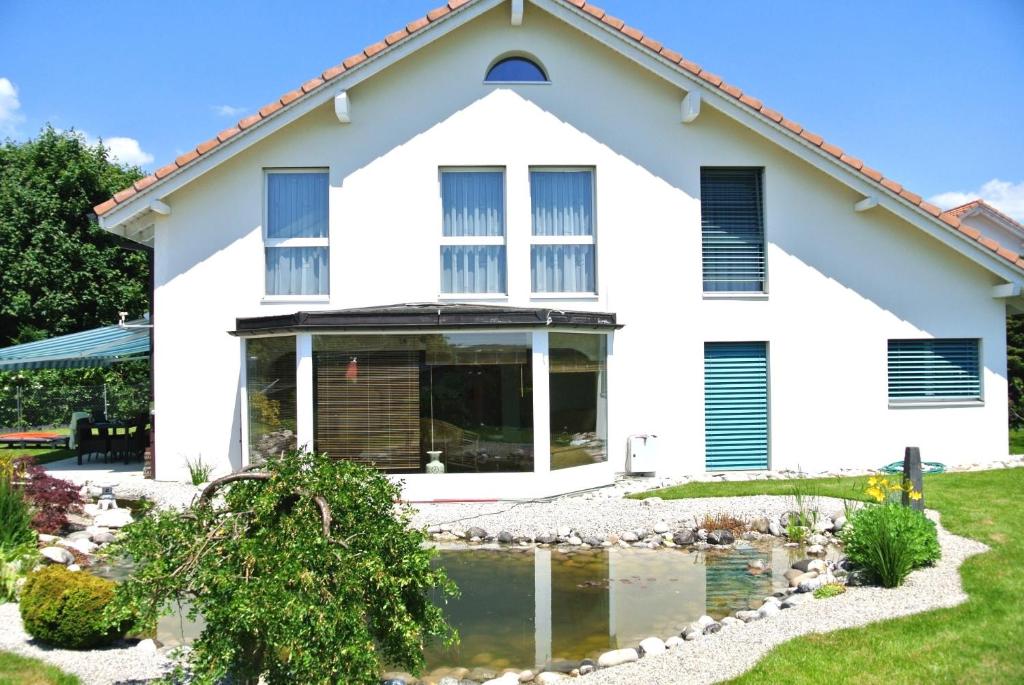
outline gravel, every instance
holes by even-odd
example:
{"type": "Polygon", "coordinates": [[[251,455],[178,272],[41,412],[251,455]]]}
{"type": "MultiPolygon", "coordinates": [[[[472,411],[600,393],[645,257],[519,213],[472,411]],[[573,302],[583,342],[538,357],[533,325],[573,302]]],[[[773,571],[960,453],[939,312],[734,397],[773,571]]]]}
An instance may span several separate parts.
{"type": "MultiPolygon", "coordinates": [[[[587,677],[587,685],[634,685],[638,683],[685,683],[689,685],[718,682],[736,677],[753,667],[766,652],[787,640],[810,633],[820,633],[864,625],[874,622],[959,604],[967,600],[960,581],[959,567],[965,559],[988,549],[985,544],[951,534],[939,525],[939,538],[943,556],[936,566],[912,572],[903,586],[893,589],[870,587],[849,588],[846,593],[826,600],[816,600],[808,594],[794,596],[796,605],[766,619],[743,625],[730,626],[713,635],[686,642],[661,655],[646,657],[637,662],[597,672],[587,677]]],[[[928,512],[930,517],[938,523],[938,513],[928,512]]]]}
{"type": "Polygon", "coordinates": [[[171,663],[159,651],[146,649],[127,642],[106,649],[79,651],[52,648],[40,645],[24,631],[17,603],[0,604],[0,650],[42,660],[76,676],[86,685],[107,685],[160,678],[169,668],[171,663]]]}

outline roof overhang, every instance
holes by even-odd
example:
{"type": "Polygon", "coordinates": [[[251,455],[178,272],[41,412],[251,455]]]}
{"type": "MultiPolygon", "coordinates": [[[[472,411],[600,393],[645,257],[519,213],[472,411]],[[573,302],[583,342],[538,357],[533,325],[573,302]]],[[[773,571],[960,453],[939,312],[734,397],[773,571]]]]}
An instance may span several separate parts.
{"type": "MultiPolygon", "coordinates": [[[[693,73],[655,48],[622,30],[621,22],[610,23],[587,11],[586,4],[572,0],[530,0],[530,4],[543,10],[686,92],[700,92],[701,100],[867,198],[877,198],[877,205],[915,226],[1006,281],[1019,281],[1024,273],[1024,267],[939,218],[942,212],[887,178],[865,176],[862,163],[779,115],[777,120],[764,113],[760,101],[745,95],[704,71],[693,73]]],[[[471,0],[457,3],[459,11],[453,11],[402,41],[366,59],[321,87],[301,96],[272,115],[228,138],[181,169],[139,191],[100,217],[102,228],[123,235],[122,225],[150,213],[153,201],[160,200],[230,158],[390,66],[507,0],[471,0]]]]}
{"type": "Polygon", "coordinates": [[[304,332],[309,333],[348,332],[382,332],[478,329],[524,329],[565,328],[606,331],[621,328],[614,313],[575,311],[547,308],[528,308],[488,305],[445,303],[414,303],[327,311],[300,312],[276,316],[236,318],[236,330],[229,333],[242,337],[304,332]]]}

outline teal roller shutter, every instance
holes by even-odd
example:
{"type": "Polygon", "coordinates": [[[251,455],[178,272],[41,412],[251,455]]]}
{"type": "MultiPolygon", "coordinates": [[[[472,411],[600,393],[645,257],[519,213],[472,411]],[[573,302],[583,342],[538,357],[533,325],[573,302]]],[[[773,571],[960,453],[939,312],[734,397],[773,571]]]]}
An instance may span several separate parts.
{"type": "Polygon", "coordinates": [[[981,383],[978,339],[919,339],[915,340],[888,340],[888,393],[890,401],[932,401],[981,400],[981,383]]]}
{"type": "Polygon", "coordinates": [[[705,407],[706,469],[713,470],[768,469],[768,389],[767,344],[762,342],[743,343],[705,343],[705,407]]]}

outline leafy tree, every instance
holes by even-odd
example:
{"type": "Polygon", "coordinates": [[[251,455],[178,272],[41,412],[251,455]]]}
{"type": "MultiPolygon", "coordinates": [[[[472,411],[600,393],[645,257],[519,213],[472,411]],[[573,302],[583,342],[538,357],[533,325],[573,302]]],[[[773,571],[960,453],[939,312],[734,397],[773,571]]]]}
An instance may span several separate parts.
{"type": "Polygon", "coordinates": [[[154,511],[126,528],[116,549],[137,563],[137,571],[121,585],[107,617],[113,622],[135,616],[139,629],[152,628],[158,616],[179,601],[191,602],[191,616],[203,615],[207,624],[188,656],[191,673],[202,683],[237,682],[376,684],[385,665],[418,670],[423,666],[422,645],[432,637],[452,641],[455,635],[429,597],[433,588],[450,595],[456,590],[442,569],[431,567],[433,551],[423,546],[425,534],[408,528],[409,511],[396,505],[401,490],[383,474],[360,465],[310,453],[294,452],[270,459],[260,472],[236,473],[213,482],[189,511],[154,511]],[[223,503],[214,507],[214,491],[223,492],[223,503]]]}
{"type": "Polygon", "coordinates": [[[1016,428],[1024,426],[1024,316],[1020,315],[1007,316],[1007,352],[1010,426],[1016,428]]]}
{"type": "Polygon", "coordinates": [[[141,170],[114,164],[102,144],[91,146],[75,131],[59,132],[48,126],[34,139],[23,142],[7,141],[0,145],[0,268],[0,347],[109,324],[117,320],[118,311],[127,311],[135,317],[147,310],[147,255],[120,247],[118,238],[100,228],[91,216],[92,207],[141,177],[141,170]]]}

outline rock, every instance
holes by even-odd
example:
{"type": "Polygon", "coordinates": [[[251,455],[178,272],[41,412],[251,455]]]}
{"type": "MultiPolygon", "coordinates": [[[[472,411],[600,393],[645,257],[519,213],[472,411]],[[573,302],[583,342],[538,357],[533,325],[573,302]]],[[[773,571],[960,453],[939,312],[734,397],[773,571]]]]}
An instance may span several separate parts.
{"type": "Polygon", "coordinates": [[[110,532],[100,532],[92,534],[91,540],[95,543],[98,544],[109,544],[115,540],[115,535],[110,532]]]}
{"type": "Polygon", "coordinates": [[[465,675],[465,679],[478,682],[479,683],[494,679],[497,675],[495,671],[491,669],[483,667],[475,667],[465,675]]]}
{"type": "Polygon", "coordinates": [[[90,540],[91,536],[89,530],[82,530],[73,532],[66,536],[65,540],[77,540],[81,539],[90,540]]]}
{"type": "Polygon", "coordinates": [[[807,543],[810,545],[827,545],[829,542],[829,538],[821,534],[813,534],[807,538],[807,543]]]}
{"type": "Polygon", "coordinates": [[[135,649],[146,654],[155,654],[157,650],[157,646],[153,639],[148,639],[148,638],[139,641],[135,646],[135,649]]]}
{"type": "Polygon", "coordinates": [[[40,553],[44,558],[53,563],[65,564],[65,565],[74,563],[75,559],[74,555],[66,549],[60,547],[50,546],[40,549],[40,553]]]}
{"type": "Polygon", "coordinates": [[[847,523],[847,519],[844,515],[840,515],[834,519],[833,526],[833,533],[839,533],[846,527],[847,523]]]}
{"type": "Polygon", "coordinates": [[[855,587],[868,586],[874,584],[874,579],[866,569],[858,568],[853,570],[847,571],[846,582],[847,586],[855,587]]]}
{"type": "Polygon", "coordinates": [[[592,659],[587,658],[583,660],[580,664],[579,669],[579,675],[586,675],[593,672],[597,669],[597,663],[592,659]]]}
{"type": "Polygon", "coordinates": [[[751,521],[750,526],[751,530],[757,531],[759,533],[765,534],[770,533],[770,523],[766,517],[757,517],[751,521]]]}
{"type": "Polygon", "coordinates": [[[60,538],[56,535],[44,534],[38,534],[38,540],[44,544],[56,542],[60,538]]]}
{"type": "Polygon", "coordinates": [[[805,558],[806,559],[799,560],[791,565],[791,569],[798,570],[802,573],[809,571],[810,563],[815,559],[805,558]]]}
{"type": "Polygon", "coordinates": [[[497,536],[497,542],[504,544],[512,544],[514,541],[514,537],[510,532],[506,531],[500,531],[497,536]]]}
{"type": "Polygon", "coordinates": [[[664,501],[661,497],[653,496],[651,497],[647,497],[642,500],[642,504],[648,506],[652,506],[660,504],[664,501]]]}
{"type": "Polygon", "coordinates": [[[722,624],[716,621],[711,623],[704,626],[703,633],[705,635],[709,635],[717,633],[722,630],[722,624]]]}
{"type": "Polygon", "coordinates": [[[735,539],[732,533],[726,530],[719,529],[709,532],[707,539],[708,543],[714,545],[729,545],[733,543],[735,539]]]}
{"type": "Polygon", "coordinates": [[[550,534],[544,534],[536,537],[536,542],[540,544],[554,544],[557,540],[557,536],[550,534]]]}
{"type": "Polygon", "coordinates": [[[569,526],[564,526],[557,529],[557,536],[564,539],[570,537],[572,534],[572,530],[569,526]]]}
{"type": "Polygon", "coordinates": [[[727,627],[738,625],[744,623],[739,619],[731,616],[727,616],[722,619],[719,623],[724,628],[729,628],[727,627]]]}
{"type": "Polygon", "coordinates": [[[665,640],[665,645],[667,649],[673,649],[677,647],[685,642],[684,638],[683,638],[678,635],[673,635],[665,640]]]}
{"type": "Polygon", "coordinates": [[[800,593],[805,593],[812,592],[817,589],[826,584],[826,578],[823,576],[819,576],[807,579],[800,582],[797,587],[797,591],[800,593]]]}
{"type": "Polygon", "coordinates": [[[707,540],[708,534],[708,530],[701,528],[697,530],[696,534],[699,540],[703,541],[707,540]]]}
{"type": "Polygon", "coordinates": [[[767,618],[779,613],[781,609],[780,605],[772,602],[765,602],[758,610],[759,615],[763,618],[767,618]]]}
{"type": "Polygon", "coordinates": [[[773,520],[769,522],[769,528],[768,533],[776,537],[782,537],[784,534],[784,530],[782,526],[777,521],[773,520]]]}
{"type": "Polygon", "coordinates": [[[766,562],[762,559],[756,559],[747,563],[747,571],[754,575],[759,575],[764,572],[768,568],[766,562]]]}
{"type": "Polygon", "coordinates": [[[793,578],[789,580],[790,587],[799,587],[800,584],[817,577],[818,576],[817,572],[809,571],[793,578]]]}
{"type": "MultiPolygon", "coordinates": [[[[569,676],[563,673],[546,671],[548,672],[542,672],[535,677],[534,682],[540,685],[549,685],[567,680],[569,676]]],[[[511,682],[519,683],[518,676],[511,682]]]]}
{"type": "Polygon", "coordinates": [[[834,523],[830,517],[822,516],[815,521],[813,525],[814,530],[819,533],[823,533],[832,531],[834,527],[834,523]]]}
{"type": "Polygon", "coordinates": [[[648,637],[640,642],[639,646],[645,656],[649,656],[661,654],[666,651],[666,647],[664,641],[657,637],[648,637]]]}
{"type": "Polygon", "coordinates": [[[402,672],[389,672],[382,675],[380,681],[380,685],[411,685],[419,681],[410,674],[402,672]]]}
{"type": "Polygon", "coordinates": [[[636,543],[639,539],[635,532],[631,531],[624,531],[619,536],[622,541],[628,543],[636,543]]]}
{"type": "Polygon", "coordinates": [[[98,513],[94,520],[94,525],[109,528],[120,528],[132,523],[133,518],[129,510],[125,509],[110,509],[98,513]]]}
{"type": "Polygon", "coordinates": [[[441,527],[437,525],[433,525],[428,527],[427,532],[430,534],[437,534],[442,532],[442,531],[441,527]]]}
{"type": "Polygon", "coordinates": [[[470,539],[475,537],[476,538],[483,539],[487,537],[487,532],[483,529],[479,527],[469,527],[465,532],[465,537],[470,539]]]}
{"type": "Polygon", "coordinates": [[[735,617],[745,623],[749,623],[763,618],[761,614],[758,611],[750,610],[737,611],[735,617]]]}
{"type": "Polygon", "coordinates": [[[824,546],[819,544],[814,544],[816,545],[811,545],[805,549],[807,554],[818,556],[824,556],[826,553],[824,546]]]}
{"type": "Polygon", "coordinates": [[[535,673],[531,670],[524,670],[519,673],[518,680],[519,683],[528,683],[533,681],[535,677],[535,673]]]}
{"type": "Polygon", "coordinates": [[[592,547],[600,547],[605,542],[596,537],[591,536],[583,539],[584,544],[586,544],[592,547]]]}
{"type": "Polygon", "coordinates": [[[669,531],[669,527],[667,523],[663,520],[657,522],[654,527],[654,533],[659,534],[665,533],[669,531]]]}
{"type": "Polygon", "coordinates": [[[815,559],[811,560],[807,567],[807,571],[815,571],[820,574],[827,573],[828,567],[825,561],[821,559],[815,559]]]}
{"type": "Polygon", "coordinates": [[[76,572],[81,570],[81,567],[76,563],[72,563],[67,566],[67,570],[72,572],[76,572]]]}
{"type": "Polygon", "coordinates": [[[779,522],[782,528],[786,528],[789,524],[791,520],[794,521],[798,521],[800,518],[800,513],[796,511],[787,511],[779,516],[779,522]]]}
{"type": "MultiPolygon", "coordinates": [[[[519,681],[518,672],[508,672],[500,676],[484,681],[483,685],[518,685],[519,681]]],[[[536,682],[540,682],[538,679],[536,682]]]]}
{"type": "Polygon", "coordinates": [[[781,609],[789,609],[798,606],[800,602],[792,598],[788,598],[782,602],[780,606],[781,609]]]}
{"type": "Polygon", "coordinates": [[[563,673],[568,674],[579,666],[580,662],[574,660],[564,659],[555,659],[547,662],[544,666],[543,671],[563,673]]]}
{"type": "Polygon", "coordinates": [[[601,654],[598,660],[598,665],[602,668],[606,668],[637,661],[639,658],[638,650],[631,648],[623,648],[609,651],[601,654]]]}
{"type": "Polygon", "coordinates": [[[677,545],[684,546],[688,546],[694,544],[696,541],[696,537],[692,530],[682,530],[676,532],[672,537],[672,542],[677,545]]]}
{"type": "Polygon", "coordinates": [[[567,542],[571,545],[577,546],[582,544],[582,540],[578,537],[574,535],[568,537],[567,542]]]}
{"type": "Polygon", "coordinates": [[[97,547],[97,545],[87,538],[79,538],[75,539],[66,539],[59,543],[64,546],[75,550],[83,554],[91,554],[97,547]]]}

